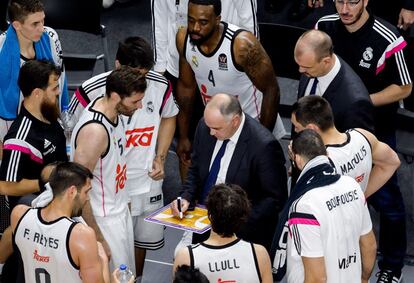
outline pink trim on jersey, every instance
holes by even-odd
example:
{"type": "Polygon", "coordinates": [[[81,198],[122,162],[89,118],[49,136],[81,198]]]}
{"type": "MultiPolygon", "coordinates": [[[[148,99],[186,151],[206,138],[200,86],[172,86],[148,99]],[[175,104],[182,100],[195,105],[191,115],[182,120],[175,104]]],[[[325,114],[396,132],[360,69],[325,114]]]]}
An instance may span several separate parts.
{"type": "Polygon", "coordinates": [[[102,170],[103,172],[102,165],[102,158],[100,158],[100,177],[102,178],[100,178],[102,197],[102,206],[104,218],[106,216],[105,205],[105,199],[104,188],[103,179],[103,175],[102,170]]]}
{"type": "Polygon", "coordinates": [[[169,87],[167,91],[167,94],[166,94],[161,106],[161,111],[160,115],[161,114],[164,107],[168,100],[171,95],[172,91],[172,86],[170,82],[168,85],[169,87]]]}
{"type": "MultiPolygon", "coordinates": [[[[257,88],[254,86],[253,85],[254,90],[253,94],[255,106],[257,114],[257,117],[259,120],[260,116],[260,112],[257,102],[257,94],[256,96],[257,88]]],[[[262,102],[263,104],[263,101],[262,102]]]]}
{"type": "Polygon", "coordinates": [[[88,104],[82,96],[79,91],[79,90],[78,88],[75,92],[75,95],[83,107],[85,108],[88,104]]]}
{"type": "Polygon", "coordinates": [[[320,224],[316,219],[298,218],[291,218],[293,219],[289,219],[288,224],[289,222],[289,225],[299,224],[310,225],[320,226],[320,224]]]}
{"type": "Polygon", "coordinates": [[[3,149],[19,151],[25,154],[28,154],[32,160],[38,163],[43,164],[43,159],[35,155],[30,149],[31,148],[20,146],[21,145],[9,144],[5,144],[3,148],[3,149]]]}
{"type": "Polygon", "coordinates": [[[398,45],[392,49],[388,51],[385,52],[385,58],[383,64],[377,67],[376,74],[377,76],[385,67],[386,62],[385,60],[392,56],[394,54],[400,51],[405,48],[407,44],[405,40],[398,45]]]}

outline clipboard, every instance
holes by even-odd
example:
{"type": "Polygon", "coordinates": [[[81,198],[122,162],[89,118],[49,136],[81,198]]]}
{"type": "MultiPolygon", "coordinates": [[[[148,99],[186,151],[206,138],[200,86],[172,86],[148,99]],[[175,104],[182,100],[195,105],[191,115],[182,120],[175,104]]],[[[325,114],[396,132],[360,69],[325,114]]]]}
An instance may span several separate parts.
{"type": "Polygon", "coordinates": [[[211,224],[208,218],[207,209],[203,206],[197,205],[194,210],[188,211],[185,212],[183,219],[178,219],[180,218],[174,216],[170,207],[170,205],[167,205],[147,216],[144,220],[150,222],[182,230],[189,231],[199,234],[205,233],[207,231],[211,229],[211,224]]]}

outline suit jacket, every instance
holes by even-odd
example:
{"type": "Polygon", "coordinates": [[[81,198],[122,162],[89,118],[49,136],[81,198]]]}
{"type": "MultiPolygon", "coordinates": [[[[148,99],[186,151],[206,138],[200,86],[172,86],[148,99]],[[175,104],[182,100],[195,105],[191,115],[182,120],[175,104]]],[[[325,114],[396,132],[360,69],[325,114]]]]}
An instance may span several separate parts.
{"type": "MultiPolygon", "coordinates": [[[[246,191],[252,205],[252,210],[248,221],[237,234],[245,240],[261,244],[269,249],[277,222],[279,212],[283,207],[287,197],[287,180],[284,154],[279,143],[270,132],[257,121],[245,114],[245,122],[230,162],[226,177],[226,183],[238,184],[246,191]]],[[[210,131],[202,118],[197,127],[193,145],[193,150],[191,158],[191,165],[181,193],[182,197],[191,202],[198,200],[201,194],[202,189],[209,172],[209,166],[217,139],[210,135],[210,131]]]]}
{"type": "MultiPolygon", "coordinates": [[[[341,63],[341,67],[338,73],[326,90],[322,97],[324,97],[330,104],[333,111],[336,128],[340,131],[343,132],[351,128],[361,128],[374,132],[373,111],[373,106],[368,91],[360,78],[344,60],[337,55],[337,57],[341,63]]],[[[304,96],[310,78],[304,75],[302,75],[299,82],[298,95],[298,99],[304,96]]]]}

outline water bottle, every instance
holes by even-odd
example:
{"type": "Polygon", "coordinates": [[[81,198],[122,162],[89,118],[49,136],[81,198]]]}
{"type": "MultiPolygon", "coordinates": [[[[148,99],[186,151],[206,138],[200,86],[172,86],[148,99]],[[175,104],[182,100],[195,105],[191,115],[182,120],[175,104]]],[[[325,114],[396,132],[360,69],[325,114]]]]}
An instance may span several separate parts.
{"type": "Polygon", "coordinates": [[[118,278],[119,283],[128,283],[133,276],[133,274],[125,264],[121,264],[119,267],[119,270],[117,276],[117,280],[118,278]]]}
{"type": "Polygon", "coordinates": [[[66,140],[66,152],[69,158],[70,156],[71,146],[70,148],[71,137],[72,131],[75,125],[74,121],[72,118],[72,113],[69,112],[68,107],[69,106],[65,105],[61,113],[61,119],[64,130],[64,132],[66,140]]]}

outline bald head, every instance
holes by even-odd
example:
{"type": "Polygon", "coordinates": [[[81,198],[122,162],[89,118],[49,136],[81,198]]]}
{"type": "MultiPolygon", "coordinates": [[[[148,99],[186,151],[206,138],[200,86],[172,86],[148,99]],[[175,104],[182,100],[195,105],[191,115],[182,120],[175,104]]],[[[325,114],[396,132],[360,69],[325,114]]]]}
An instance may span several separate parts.
{"type": "Polygon", "coordinates": [[[219,140],[223,140],[228,139],[236,132],[239,127],[241,123],[242,117],[242,110],[240,104],[238,100],[235,96],[224,94],[215,94],[212,98],[207,104],[204,113],[204,121],[206,125],[210,128],[210,134],[214,136],[219,140]]]}
{"type": "Polygon", "coordinates": [[[225,94],[217,94],[213,96],[211,100],[207,103],[205,111],[218,110],[221,115],[227,119],[231,119],[234,115],[239,115],[239,117],[242,113],[241,105],[236,97],[231,95],[225,94]]]}
{"type": "Polygon", "coordinates": [[[331,57],[333,54],[333,46],[332,41],[328,34],[322,31],[316,30],[309,30],[304,33],[298,40],[295,47],[295,57],[299,57],[308,52],[312,52],[315,56],[317,61],[321,61],[325,57],[331,57]]]}

